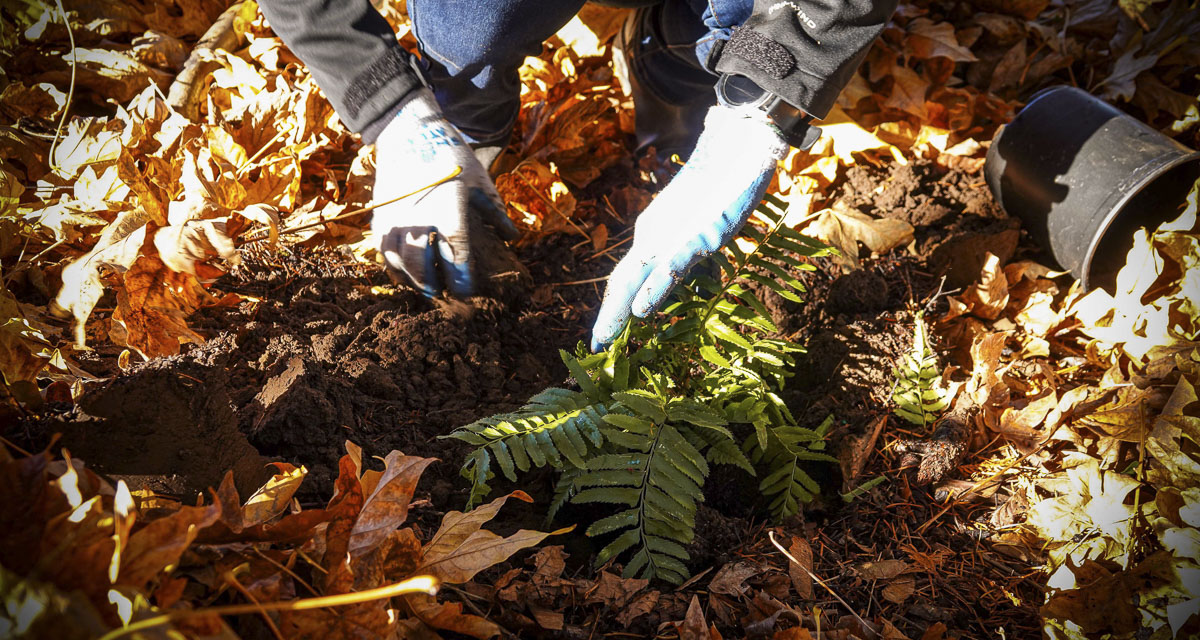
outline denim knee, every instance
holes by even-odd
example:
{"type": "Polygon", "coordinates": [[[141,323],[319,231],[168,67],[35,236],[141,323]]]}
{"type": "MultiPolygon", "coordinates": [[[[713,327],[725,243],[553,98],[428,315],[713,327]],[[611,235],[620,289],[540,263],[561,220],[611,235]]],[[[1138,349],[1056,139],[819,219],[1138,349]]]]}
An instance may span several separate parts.
{"type": "Polygon", "coordinates": [[[418,41],[439,102],[448,119],[461,129],[468,142],[478,145],[500,143],[507,139],[517,116],[520,90],[518,71],[526,56],[537,55],[541,50],[543,41],[555,33],[581,8],[585,0],[493,0],[485,3],[475,0],[409,0],[408,7],[418,41]]]}

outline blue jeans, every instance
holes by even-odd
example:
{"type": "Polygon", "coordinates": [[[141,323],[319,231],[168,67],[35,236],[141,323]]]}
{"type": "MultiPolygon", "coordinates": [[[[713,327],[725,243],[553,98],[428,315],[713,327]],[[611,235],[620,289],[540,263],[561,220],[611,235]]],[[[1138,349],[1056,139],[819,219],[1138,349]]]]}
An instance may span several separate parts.
{"type": "MultiPolygon", "coordinates": [[[[408,9],[438,100],[448,118],[474,146],[506,144],[519,110],[519,69],[525,57],[539,54],[543,42],[569,21],[583,5],[585,0],[409,0],[408,9]]],[[[643,46],[635,48],[635,59],[629,61],[632,74],[667,102],[681,105],[716,102],[712,90],[716,79],[704,66],[715,41],[729,38],[733,27],[742,24],[750,15],[754,0],[662,0],[656,3],[643,0],[615,0],[603,4],[642,6],[651,4],[650,17],[636,33],[643,46]]]]}

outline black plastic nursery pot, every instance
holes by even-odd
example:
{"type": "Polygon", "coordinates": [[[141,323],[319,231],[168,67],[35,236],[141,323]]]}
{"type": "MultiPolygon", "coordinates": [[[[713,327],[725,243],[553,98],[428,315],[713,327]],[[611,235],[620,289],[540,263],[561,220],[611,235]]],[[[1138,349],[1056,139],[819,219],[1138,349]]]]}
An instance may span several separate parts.
{"type": "Polygon", "coordinates": [[[1175,216],[1200,172],[1200,153],[1184,146],[1094,96],[1074,87],[1058,86],[1036,93],[1015,118],[997,132],[986,155],[985,178],[993,195],[1007,213],[1020,219],[1034,241],[1044,248],[1087,289],[1097,286],[1111,290],[1138,228],[1152,229],[1175,216]]]}

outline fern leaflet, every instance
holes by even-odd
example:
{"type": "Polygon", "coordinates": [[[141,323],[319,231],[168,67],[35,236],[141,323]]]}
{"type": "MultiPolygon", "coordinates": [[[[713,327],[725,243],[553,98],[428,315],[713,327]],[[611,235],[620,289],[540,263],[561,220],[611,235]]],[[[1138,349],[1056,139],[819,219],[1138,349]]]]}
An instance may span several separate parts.
{"type": "Polygon", "coordinates": [[[917,426],[929,426],[948,405],[948,395],[938,370],[938,360],[929,343],[923,315],[919,313],[915,316],[913,345],[909,352],[904,354],[902,362],[895,370],[896,380],[892,396],[896,406],[895,411],[896,415],[917,426]]]}

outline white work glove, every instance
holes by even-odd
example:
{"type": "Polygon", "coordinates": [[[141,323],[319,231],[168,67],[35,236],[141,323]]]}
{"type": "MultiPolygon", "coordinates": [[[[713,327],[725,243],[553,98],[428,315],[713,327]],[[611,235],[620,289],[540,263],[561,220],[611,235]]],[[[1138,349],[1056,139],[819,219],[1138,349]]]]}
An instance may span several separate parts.
{"type": "Polygon", "coordinates": [[[591,346],[594,352],[611,343],[622,331],[631,314],[642,318],[655,311],[697,262],[723,247],[741,228],[761,201],[780,161],[791,147],[760,109],[719,106],[710,107],[706,116],[704,128],[688,161],[638,218],[630,250],[615,267],[608,281],[604,298],[593,329],[591,346]]]}
{"type": "Polygon", "coordinates": [[[385,202],[441,180],[461,166],[461,173],[456,177],[391,204],[375,208],[371,226],[390,274],[404,276],[426,296],[432,297],[445,290],[460,298],[474,293],[468,217],[473,213],[489,224],[506,240],[513,240],[520,234],[511,221],[490,177],[456,128],[444,118],[431,91],[422,87],[405,98],[400,110],[376,140],[376,170],[374,202],[385,202]]]}

